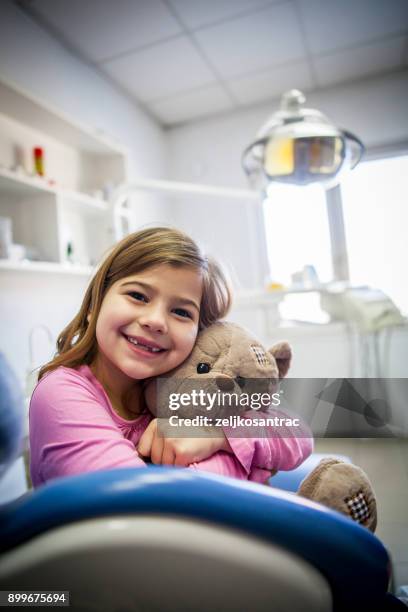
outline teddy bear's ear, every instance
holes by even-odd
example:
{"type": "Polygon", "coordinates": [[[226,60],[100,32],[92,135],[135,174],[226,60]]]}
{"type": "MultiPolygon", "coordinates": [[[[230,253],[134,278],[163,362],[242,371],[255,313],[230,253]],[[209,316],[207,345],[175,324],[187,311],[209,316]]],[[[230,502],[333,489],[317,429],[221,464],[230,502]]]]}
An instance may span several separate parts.
{"type": "Polygon", "coordinates": [[[290,345],[286,342],[281,342],[274,345],[269,351],[273,356],[277,362],[279,373],[279,377],[280,379],[285,377],[289,369],[291,361],[292,355],[292,351],[290,345]]]}

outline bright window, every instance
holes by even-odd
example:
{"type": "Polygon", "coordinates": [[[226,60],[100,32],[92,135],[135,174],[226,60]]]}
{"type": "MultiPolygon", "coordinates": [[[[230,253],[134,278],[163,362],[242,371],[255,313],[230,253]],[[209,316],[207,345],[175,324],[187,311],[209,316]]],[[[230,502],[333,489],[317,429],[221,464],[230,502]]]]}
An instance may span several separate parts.
{"type": "Polygon", "coordinates": [[[326,209],[326,198],[324,189],[319,185],[313,185],[300,187],[285,185],[277,183],[269,188],[269,197],[264,202],[264,214],[270,273],[272,280],[288,286],[292,284],[292,275],[301,270],[307,265],[313,265],[321,282],[330,282],[333,277],[328,220],[326,209]]]}
{"type": "Polygon", "coordinates": [[[341,188],[351,283],[356,285],[365,284],[383,290],[404,313],[408,313],[408,284],[407,280],[408,244],[408,155],[362,163],[345,177],[341,184],[341,188]]]}

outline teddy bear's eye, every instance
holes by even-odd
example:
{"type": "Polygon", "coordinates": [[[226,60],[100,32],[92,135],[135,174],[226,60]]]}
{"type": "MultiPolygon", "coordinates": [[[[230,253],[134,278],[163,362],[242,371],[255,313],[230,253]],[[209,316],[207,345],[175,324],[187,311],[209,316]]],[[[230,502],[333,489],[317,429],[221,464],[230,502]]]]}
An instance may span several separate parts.
{"type": "Polygon", "coordinates": [[[204,374],[210,372],[211,368],[210,364],[201,362],[201,363],[198,364],[197,369],[197,373],[200,374],[204,374]]]}
{"type": "Polygon", "coordinates": [[[237,383],[242,389],[245,385],[245,378],[239,376],[235,379],[237,383]]]}

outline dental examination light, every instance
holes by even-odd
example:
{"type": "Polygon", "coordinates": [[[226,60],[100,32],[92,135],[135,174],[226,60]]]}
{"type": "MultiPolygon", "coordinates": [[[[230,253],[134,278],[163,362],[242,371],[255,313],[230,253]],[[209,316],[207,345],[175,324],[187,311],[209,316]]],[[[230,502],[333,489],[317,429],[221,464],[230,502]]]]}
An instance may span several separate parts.
{"type": "Polygon", "coordinates": [[[245,149],[242,156],[242,165],[253,187],[266,190],[271,181],[297,185],[307,185],[313,183],[320,183],[329,189],[339,183],[339,175],[346,168],[352,169],[359,163],[364,151],[364,146],[358,137],[347,131],[338,128],[320,111],[303,107],[306,99],[301,91],[293,89],[282,95],[280,110],[274,113],[261,128],[256,135],[256,140],[245,149]]]}

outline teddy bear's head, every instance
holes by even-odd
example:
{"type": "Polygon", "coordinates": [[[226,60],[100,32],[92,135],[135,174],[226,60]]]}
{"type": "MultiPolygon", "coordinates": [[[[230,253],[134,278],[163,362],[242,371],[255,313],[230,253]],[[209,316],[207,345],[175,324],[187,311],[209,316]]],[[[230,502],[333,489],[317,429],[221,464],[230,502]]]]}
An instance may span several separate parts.
{"type": "MultiPolygon", "coordinates": [[[[292,355],[290,346],[285,342],[278,343],[268,350],[245,329],[234,323],[221,321],[215,323],[199,332],[193,351],[183,363],[160,379],[160,383],[168,384],[167,389],[179,393],[189,393],[198,386],[208,392],[218,392],[233,393],[239,395],[243,393],[273,393],[279,380],[287,374],[292,355]]],[[[156,384],[148,384],[145,393],[147,404],[153,414],[160,412],[160,403],[166,396],[159,391],[156,395],[156,384]]]]}

